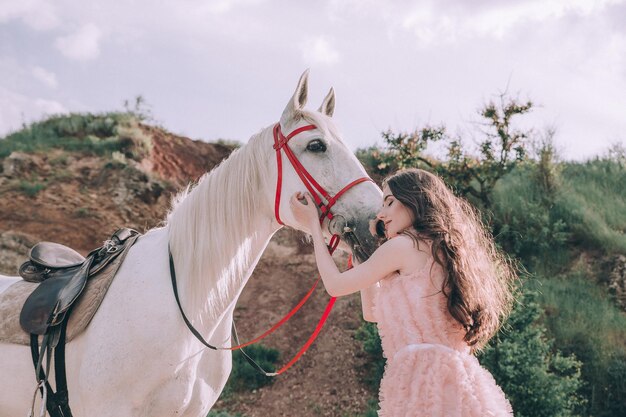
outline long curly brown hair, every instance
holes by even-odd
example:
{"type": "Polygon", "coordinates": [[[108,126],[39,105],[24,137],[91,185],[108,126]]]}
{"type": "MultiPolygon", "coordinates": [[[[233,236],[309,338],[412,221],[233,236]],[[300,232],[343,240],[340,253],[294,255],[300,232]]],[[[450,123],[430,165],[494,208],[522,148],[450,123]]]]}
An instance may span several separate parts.
{"type": "Polygon", "coordinates": [[[474,351],[482,348],[499,329],[504,318],[509,314],[513,300],[513,290],[516,279],[515,269],[511,261],[497,249],[492,237],[487,231],[477,211],[465,200],[456,196],[438,176],[420,169],[407,169],[398,172],[384,180],[383,185],[387,185],[395,198],[408,208],[414,216],[413,227],[417,235],[411,231],[402,232],[412,237],[418,247],[420,241],[430,241],[433,259],[443,268],[445,274],[442,291],[447,298],[447,304],[450,314],[467,329],[464,339],[474,351]]]}

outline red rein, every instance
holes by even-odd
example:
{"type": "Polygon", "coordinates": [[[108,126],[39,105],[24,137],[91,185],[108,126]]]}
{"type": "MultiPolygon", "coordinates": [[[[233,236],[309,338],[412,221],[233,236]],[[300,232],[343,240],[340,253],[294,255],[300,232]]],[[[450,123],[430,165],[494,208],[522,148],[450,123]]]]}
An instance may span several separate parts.
{"type": "MultiPolygon", "coordinates": [[[[289,140],[300,133],[318,128],[314,125],[307,125],[296,129],[285,137],[281,131],[280,122],[274,126],[274,149],[276,150],[278,170],[275,203],[275,217],[279,224],[284,225],[279,214],[282,186],[282,162],[281,149],[285,154],[303,183],[309,191],[321,211],[320,224],[326,218],[333,219],[331,208],[346,191],[358,184],[367,181],[371,181],[370,177],[363,177],[353,181],[339,191],[335,196],[331,196],[313,177],[304,167],[294,154],[288,144],[289,140]]],[[[289,362],[276,372],[267,375],[272,376],[279,375],[288,369],[305,353],[314,341],[323,327],[329,315],[336,300],[335,296],[331,297],[314,331],[298,353],[289,362]]],[[[286,316],[264,333],[250,341],[227,349],[234,350],[248,346],[261,340],[276,330],[285,323],[303,306],[313,293],[321,278],[319,276],[313,286],[302,299],[286,316]]],[[[328,248],[331,255],[340,243],[340,235],[334,234],[331,238],[328,248]]]]}

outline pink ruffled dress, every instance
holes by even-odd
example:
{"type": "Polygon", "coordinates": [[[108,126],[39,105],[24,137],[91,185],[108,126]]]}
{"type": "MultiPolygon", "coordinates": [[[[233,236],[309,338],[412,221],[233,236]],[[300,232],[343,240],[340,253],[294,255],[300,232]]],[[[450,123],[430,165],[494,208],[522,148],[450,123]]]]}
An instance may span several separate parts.
{"type": "Polygon", "coordinates": [[[387,361],[380,389],[380,404],[379,417],[412,417],[416,416],[433,417],[462,417],[513,416],[512,407],[490,373],[480,365],[463,339],[465,333],[463,327],[448,313],[445,295],[441,292],[443,273],[441,267],[431,259],[425,267],[408,275],[394,274],[382,281],[375,297],[374,313],[382,341],[383,351],[387,361]]]}

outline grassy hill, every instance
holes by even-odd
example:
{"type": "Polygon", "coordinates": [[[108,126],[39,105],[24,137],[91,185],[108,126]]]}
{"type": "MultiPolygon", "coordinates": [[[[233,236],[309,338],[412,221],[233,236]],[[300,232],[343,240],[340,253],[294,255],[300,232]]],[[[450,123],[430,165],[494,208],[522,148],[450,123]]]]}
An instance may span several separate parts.
{"type": "Polygon", "coordinates": [[[529,273],[528,287],[537,292],[544,313],[541,319],[547,328],[549,338],[554,340],[554,349],[566,355],[572,354],[582,362],[582,378],[585,383],[580,390],[587,402],[586,413],[596,416],[615,416],[626,411],[626,170],[625,161],[597,158],[583,163],[567,162],[555,165],[551,187],[546,187],[537,165],[530,164],[520,168],[503,178],[494,191],[494,220],[499,226],[496,237],[507,250],[519,258],[529,273]]]}
{"type": "Polygon", "coordinates": [[[142,123],[140,118],[132,113],[107,113],[98,115],[88,114],[74,114],[53,117],[33,124],[0,139],[0,233],[3,237],[1,244],[0,267],[8,268],[18,261],[14,247],[19,252],[27,242],[34,243],[36,239],[61,241],[83,251],[92,249],[117,227],[126,226],[144,230],[161,222],[173,193],[217,164],[232,151],[232,147],[191,140],[142,123]]]}
{"type": "MultiPolygon", "coordinates": [[[[508,323],[481,358],[481,362],[490,368],[512,401],[516,415],[527,416],[583,415],[608,416],[625,415],[626,405],[626,159],[619,155],[615,157],[597,158],[584,162],[556,162],[552,159],[524,158],[500,178],[489,195],[491,204],[487,209],[471,195],[467,197],[480,209],[501,248],[519,263],[521,280],[519,300],[508,323]]],[[[389,172],[388,161],[402,154],[397,147],[392,149],[375,147],[356,152],[372,176],[379,178],[381,171],[389,172]]],[[[380,357],[375,329],[365,328],[362,333],[373,361],[380,357]]],[[[417,165],[422,168],[435,170],[446,178],[447,161],[432,160],[429,165],[417,165]]],[[[380,378],[382,367],[379,363],[376,378],[380,378]]]]}

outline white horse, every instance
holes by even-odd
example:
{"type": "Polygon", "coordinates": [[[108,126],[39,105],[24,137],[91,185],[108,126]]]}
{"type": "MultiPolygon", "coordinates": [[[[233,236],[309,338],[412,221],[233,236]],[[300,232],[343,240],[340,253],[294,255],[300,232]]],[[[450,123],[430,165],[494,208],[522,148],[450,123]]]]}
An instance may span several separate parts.
{"type": "MultiPolygon", "coordinates": [[[[70,406],[75,417],[142,417],[177,416],[204,417],[218,398],[230,374],[232,364],[230,351],[205,349],[184,323],[174,298],[168,263],[168,243],[173,254],[181,302],[185,312],[193,324],[212,345],[230,347],[233,312],[237,300],[271,237],[281,226],[276,220],[274,203],[277,181],[277,161],[271,126],[251,137],[247,144],[235,152],[219,166],[203,177],[196,187],[181,194],[175,203],[165,227],[150,230],[132,247],[89,327],[66,346],[66,364],[70,406]]],[[[367,175],[362,166],[341,140],[331,117],[334,109],[334,91],[330,90],[318,112],[303,110],[307,98],[308,72],[304,72],[280,119],[280,127],[285,134],[307,124],[314,124],[317,128],[299,133],[289,143],[295,155],[321,185],[333,195],[354,179],[367,175]]],[[[35,374],[28,346],[0,343],[0,417],[24,416],[30,408],[35,384],[35,374]]],[[[333,208],[333,212],[342,216],[342,225],[326,225],[325,229],[343,229],[346,221],[352,230],[349,241],[361,259],[375,249],[375,240],[370,233],[369,223],[382,203],[381,191],[372,182],[363,182],[347,191],[333,208]]],[[[296,223],[289,208],[289,197],[297,191],[307,191],[291,166],[283,156],[283,176],[279,215],[284,224],[306,232],[305,228],[296,223]]],[[[0,292],[20,278],[0,277],[0,292]]]]}

